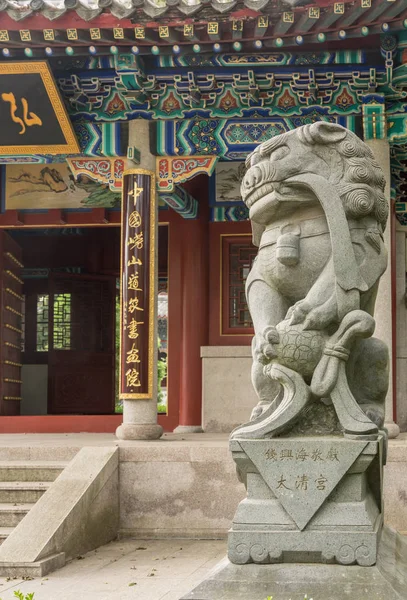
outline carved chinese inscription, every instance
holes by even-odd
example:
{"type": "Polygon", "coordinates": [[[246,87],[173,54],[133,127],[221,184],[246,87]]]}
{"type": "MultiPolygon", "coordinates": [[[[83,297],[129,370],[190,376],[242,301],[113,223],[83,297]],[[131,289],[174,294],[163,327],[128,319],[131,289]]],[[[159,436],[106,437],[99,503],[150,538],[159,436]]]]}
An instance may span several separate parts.
{"type": "Polygon", "coordinates": [[[120,399],[139,399],[151,397],[153,384],[154,339],[154,305],[155,295],[154,291],[155,271],[155,221],[156,217],[155,188],[155,179],[152,173],[134,169],[123,174],[122,221],[122,243],[121,320],[121,366],[120,399]]]}

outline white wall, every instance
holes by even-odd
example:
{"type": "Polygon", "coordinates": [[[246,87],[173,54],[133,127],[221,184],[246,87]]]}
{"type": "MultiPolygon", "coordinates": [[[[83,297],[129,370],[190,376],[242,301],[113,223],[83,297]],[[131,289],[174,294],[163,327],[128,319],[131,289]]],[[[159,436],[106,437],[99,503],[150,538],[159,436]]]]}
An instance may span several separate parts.
{"type": "Polygon", "coordinates": [[[48,379],[48,365],[23,365],[22,370],[22,390],[21,415],[47,415],[47,401],[48,379]]]}

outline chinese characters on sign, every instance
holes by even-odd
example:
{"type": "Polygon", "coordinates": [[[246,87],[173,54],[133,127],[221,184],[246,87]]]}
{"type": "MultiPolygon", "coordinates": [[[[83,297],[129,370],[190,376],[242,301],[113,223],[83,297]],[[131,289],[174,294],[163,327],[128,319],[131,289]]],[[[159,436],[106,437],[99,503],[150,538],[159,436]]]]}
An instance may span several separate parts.
{"type": "Polygon", "coordinates": [[[10,93],[1,93],[1,99],[5,102],[10,104],[10,117],[13,122],[17,123],[21,126],[21,130],[19,132],[20,136],[26,132],[26,127],[30,127],[36,125],[42,127],[42,121],[34,112],[29,112],[27,99],[22,96],[21,100],[23,115],[23,119],[16,114],[18,109],[16,100],[14,95],[11,91],[10,93]]]}
{"type": "Polygon", "coordinates": [[[275,448],[268,448],[265,453],[266,460],[277,461],[291,460],[303,462],[307,460],[310,460],[314,462],[327,462],[334,461],[339,462],[338,451],[335,447],[331,447],[325,452],[317,447],[307,452],[303,447],[298,450],[289,449],[282,448],[279,453],[275,448]]]}
{"type": "MultiPolygon", "coordinates": [[[[15,62],[0,63],[0,129],[1,133],[0,148],[0,156],[7,155],[48,154],[55,155],[78,154],[80,149],[68,115],[47,62],[43,61],[15,62]]],[[[48,36],[50,30],[44,30],[48,36]]]]}
{"type": "Polygon", "coordinates": [[[280,474],[276,476],[276,490],[284,490],[304,492],[315,491],[325,491],[328,483],[328,478],[323,474],[324,464],[328,466],[331,462],[339,462],[338,450],[332,446],[327,449],[322,449],[318,446],[307,449],[303,447],[291,448],[284,448],[279,449],[271,447],[266,450],[264,455],[267,461],[275,462],[281,466],[288,463],[291,465],[298,465],[294,476],[291,468],[290,471],[291,475],[280,474]],[[313,465],[320,464],[320,468],[317,476],[310,474],[315,469],[307,470],[307,463],[313,465]]]}
{"type": "Polygon", "coordinates": [[[121,282],[121,364],[120,395],[121,399],[139,399],[152,398],[154,353],[155,249],[155,178],[153,173],[136,169],[123,173],[122,218],[122,232],[121,263],[122,267],[121,282]]]}
{"type": "Polygon", "coordinates": [[[321,474],[320,476],[313,480],[309,475],[305,474],[301,474],[296,476],[293,480],[293,485],[287,483],[287,479],[283,475],[278,479],[276,489],[283,489],[290,490],[294,489],[306,492],[312,487],[320,491],[325,491],[328,479],[321,474]]]}

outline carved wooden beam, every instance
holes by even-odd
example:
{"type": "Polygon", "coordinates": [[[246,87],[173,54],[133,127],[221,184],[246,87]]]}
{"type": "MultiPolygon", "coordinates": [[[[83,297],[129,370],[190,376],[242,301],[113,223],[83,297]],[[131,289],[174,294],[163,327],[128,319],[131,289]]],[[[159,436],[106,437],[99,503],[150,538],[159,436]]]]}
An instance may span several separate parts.
{"type": "Polygon", "coordinates": [[[157,188],[159,192],[173,192],[176,184],[187,181],[199,174],[204,173],[208,175],[212,174],[218,159],[218,156],[195,156],[182,158],[178,157],[167,157],[157,158],[156,166],[157,182],[157,188]]]}

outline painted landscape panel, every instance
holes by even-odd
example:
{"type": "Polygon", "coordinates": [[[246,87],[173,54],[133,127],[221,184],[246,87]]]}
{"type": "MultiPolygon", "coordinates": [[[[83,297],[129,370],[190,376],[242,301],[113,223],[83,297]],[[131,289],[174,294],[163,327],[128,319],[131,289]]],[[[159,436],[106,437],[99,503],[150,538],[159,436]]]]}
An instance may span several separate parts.
{"type": "Polygon", "coordinates": [[[216,202],[236,202],[241,201],[240,184],[245,171],[245,162],[232,161],[228,162],[221,162],[216,165],[216,202]]]}
{"type": "Polygon", "coordinates": [[[85,176],[80,176],[76,182],[66,162],[39,165],[19,164],[8,165],[5,169],[5,179],[3,192],[5,197],[5,210],[20,209],[51,209],[56,208],[60,209],[87,208],[111,208],[120,206],[120,194],[112,192],[108,186],[96,182],[85,176]]]}

